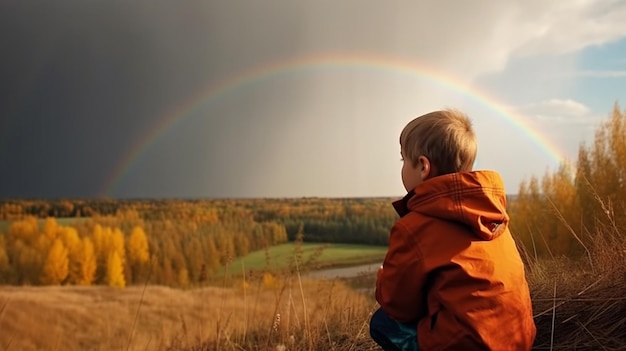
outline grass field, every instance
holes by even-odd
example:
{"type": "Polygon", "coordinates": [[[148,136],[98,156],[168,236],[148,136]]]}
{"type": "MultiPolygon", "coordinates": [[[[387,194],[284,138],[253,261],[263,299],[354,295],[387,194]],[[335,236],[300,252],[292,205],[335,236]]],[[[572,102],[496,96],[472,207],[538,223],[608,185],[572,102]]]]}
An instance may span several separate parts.
{"type": "Polygon", "coordinates": [[[295,268],[294,259],[300,255],[299,270],[307,270],[334,267],[350,266],[378,262],[382,262],[387,249],[385,246],[378,246],[347,244],[304,243],[299,246],[293,243],[275,245],[267,249],[253,252],[243,257],[235,259],[225,268],[219,271],[217,275],[221,276],[226,272],[231,275],[239,275],[244,271],[257,271],[261,270],[278,271],[290,268],[295,268]]]}
{"type": "Polygon", "coordinates": [[[24,351],[55,350],[80,351],[99,350],[199,351],[228,350],[281,350],[280,345],[289,345],[288,350],[332,350],[339,342],[355,350],[373,350],[366,323],[375,307],[372,298],[357,293],[340,282],[304,279],[300,282],[295,276],[287,279],[278,281],[273,287],[252,283],[249,289],[210,287],[182,290],[159,286],[148,286],[146,290],[139,286],[117,289],[106,287],[55,286],[35,287],[0,287],[0,350],[20,350],[24,351]]]}

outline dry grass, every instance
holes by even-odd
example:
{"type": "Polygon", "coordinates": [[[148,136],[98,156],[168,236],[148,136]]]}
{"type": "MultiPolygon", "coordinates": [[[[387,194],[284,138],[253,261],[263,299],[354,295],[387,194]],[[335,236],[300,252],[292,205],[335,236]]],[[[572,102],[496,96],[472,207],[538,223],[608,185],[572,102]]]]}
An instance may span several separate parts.
{"type": "Polygon", "coordinates": [[[225,288],[209,287],[184,291],[165,287],[147,286],[135,328],[134,320],[142,294],[143,287],[116,289],[101,287],[0,287],[0,350],[199,350],[275,349],[276,345],[289,345],[291,349],[317,349],[321,345],[327,345],[330,351],[333,345],[354,345],[353,350],[364,349],[356,346],[367,338],[366,322],[373,307],[371,298],[357,293],[338,281],[309,280],[301,281],[290,278],[276,278],[271,282],[249,282],[248,287],[225,288]]]}
{"type": "Polygon", "coordinates": [[[538,331],[534,350],[626,350],[626,236],[617,232],[608,232],[606,228],[598,233],[589,249],[589,259],[573,261],[563,258],[541,261],[530,261],[528,277],[532,292],[536,323],[538,331]]]}
{"type": "Polygon", "coordinates": [[[0,300],[6,305],[0,323],[0,348],[16,350],[136,350],[153,349],[175,335],[179,335],[181,318],[185,318],[189,325],[200,326],[208,322],[205,312],[209,313],[216,308],[214,298],[227,295],[230,291],[214,288],[200,289],[196,291],[181,291],[163,287],[148,287],[143,301],[131,347],[127,348],[135,313],[140,300],[142,287],[131,287],[123,290],[104,287],[4,287],[0,288],[0,300]]]}

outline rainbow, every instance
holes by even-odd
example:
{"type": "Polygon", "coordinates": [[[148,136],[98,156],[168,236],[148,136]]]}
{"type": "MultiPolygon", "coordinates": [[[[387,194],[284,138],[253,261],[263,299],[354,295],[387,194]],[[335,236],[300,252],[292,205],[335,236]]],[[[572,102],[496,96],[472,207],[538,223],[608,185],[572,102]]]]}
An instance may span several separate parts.
{"type": "Polygon", "coordinates": [[[162,117],[141,137],[136,141],[114,169],[107,181],[101,195],[107,197],[130,170],[137,159],[161,136],[195,110],[206,105],[231,92],[267,78],[309,69],[336,68],[365,69],[407,75],[430,82],[461,95],[467,97],[497,114],[524,133],[548,156],[558,162],[564,160],[562,153],[555,145],[527,123],[526,118],[498,102],[496,98],[437,68],[414,61],[370,54],[325,53],[311,56],[295,57],[263,64],[243,70],[211,84],[206,89],[194,95],[162,117]]]}

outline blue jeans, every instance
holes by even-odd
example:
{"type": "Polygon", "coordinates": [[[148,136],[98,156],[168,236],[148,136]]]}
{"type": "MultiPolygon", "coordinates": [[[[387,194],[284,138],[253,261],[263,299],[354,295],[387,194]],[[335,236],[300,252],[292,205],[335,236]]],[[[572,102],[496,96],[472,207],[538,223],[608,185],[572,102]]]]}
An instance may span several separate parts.
{"type": "Polygon", "coordinates": [[[417,336],[417,323],[411,323],[407,324],[396,321],[389,317],[380,307],[373,315],[370,322],[370,334],[373,340],[386,351],[418,351],[417,336]]]}

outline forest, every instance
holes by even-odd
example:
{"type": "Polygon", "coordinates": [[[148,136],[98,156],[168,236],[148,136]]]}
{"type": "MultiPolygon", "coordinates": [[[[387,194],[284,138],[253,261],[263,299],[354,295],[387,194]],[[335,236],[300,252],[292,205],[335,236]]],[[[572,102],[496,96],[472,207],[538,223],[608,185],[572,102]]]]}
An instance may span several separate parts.
{"type": "Polygon", "coordinates": [[[72,284],[83,285],[102,284],[121,287],[145,282],[149,274],[152,284],[187,287],[203,283],[211,278],[218,269],[237,257],[296,239],[299,234],[305,242],[354,243],[377,245],[385,245],[389,228],[396,216],[390,204],[391,199],[377,198],[350,199],[302,198],[298,199],[229,199],[207,200],[127,200],[123,201],[103,200],[5,200],[0,207],[0,283],[22,285],[72,284]]]}

